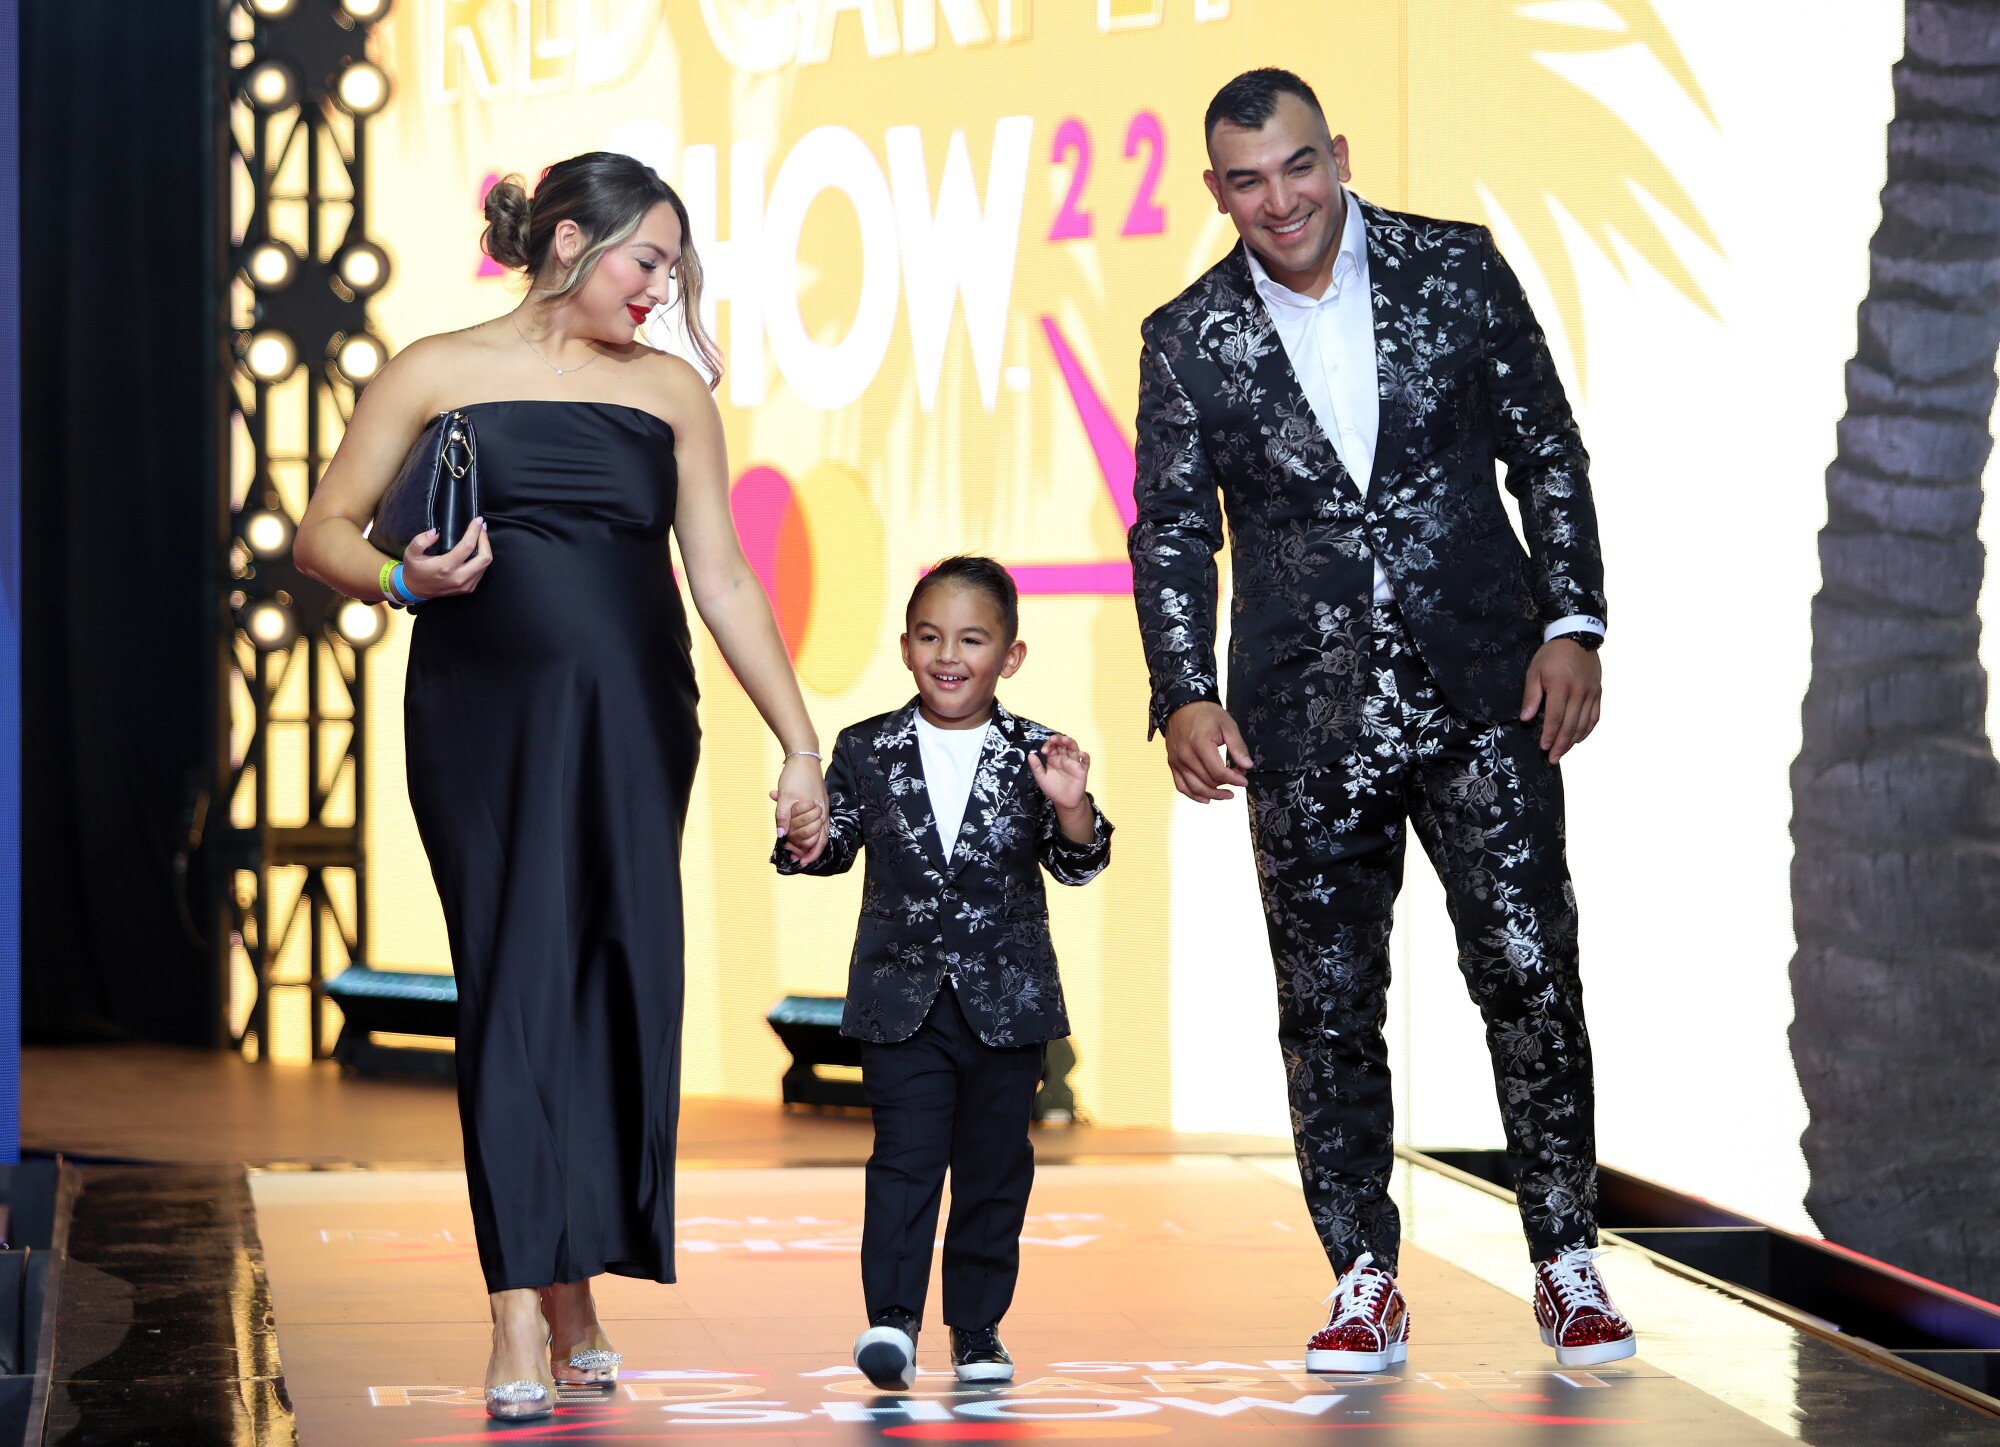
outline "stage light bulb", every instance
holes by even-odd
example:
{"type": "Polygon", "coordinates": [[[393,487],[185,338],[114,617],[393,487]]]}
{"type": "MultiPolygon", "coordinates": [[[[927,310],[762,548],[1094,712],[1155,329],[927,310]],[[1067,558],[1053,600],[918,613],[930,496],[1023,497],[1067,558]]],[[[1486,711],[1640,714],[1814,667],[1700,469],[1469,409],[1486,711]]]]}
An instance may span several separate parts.
{"type": "Polygon", "coordinates": [[[251,340],[245,352],[245,364],[252,375],[262,382],[273,383],[284,380],[295,369],[298,359],[296,346],[289,337],[280,332],[267,330],[256,334],[251,340]]]}
{"type": "Polygon", "coordinates": [[[354,20],[365,23],[379,20],[387,11],[389,7],[388,0],[340,0],[342,10],[354,20]]]}
{"type": "Polygon", "coordinates": [[[355,115],[370,115],[381,109],[388,99],[389,85],[387,74],[371,62],[364,60],[351,64],[340,75],[336,84],[336,95],[341,105],[355,115]]]}
{"type": "Polygon", "coordinates": [[[290,520],[282,513],[268,508],[258,510],[246,519],[243,530],[244,539],[256,556],[265,560],[281,556],[288,548],[293,528],[290,520]]]}
{"type": "Polygon", "coordinates": [[[367,241],[357,241],[343,248],[334,261],[335,273],[346,287],[357,296],[371,295],[386,282],[389,268],[387,255],[379,246],[367,241]]]}
{"type": "Polygon", "coordinates": [[[298,91],[296,79],[291,70],[281,62],[269,58],[256,63],[247,74],[245,88],[253,103],[264,110],[277,110],[290,105],[296,98],[298,91]]]}
{"type": "Polygon", "coordinates": [[[248,0],[249,7],[260,19],[273,20],[285,18],[297,8],[298,0],[248,0]]]}
{"type": "Polygon", "coordinates": [[[348,338],[339,346],[334,363],[345,378],[358,385],[366,383],[378,373],[386,359],[381,344],[367,334],[357,334],[348,338]]]}
{"type": "Polygon", "coordinates": [[[298,257],[290,247],[281,242],[266,240],[253,248],[247,259],[246,268],[254,283],[262,289],[269,291],[280,290],[290,285],[297,273],[298,257]]]}
{"type": "Polygon", "coordinates": [[[245,620],[245,630],[257,648],[268,650],[279,648],[289,641],[294,630],[290,609],[270,599],[254,604],[245,620]]]}
{"type": "Polygon", "coordinates": [[[384,608],[380,605],[372,605],[356,599],[349,599],[342,603],[335,615],[334,626],[341,638],[357,649],[366,648],[378,640],[385,630],[384,608]]]}

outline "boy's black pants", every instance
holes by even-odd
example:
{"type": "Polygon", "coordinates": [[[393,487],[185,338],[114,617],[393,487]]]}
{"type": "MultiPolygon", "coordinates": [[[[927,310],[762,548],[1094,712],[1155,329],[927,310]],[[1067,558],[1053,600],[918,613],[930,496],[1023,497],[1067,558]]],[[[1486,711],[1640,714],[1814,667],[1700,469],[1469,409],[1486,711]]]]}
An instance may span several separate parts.
{"type": "Polygon", "coordinates": [[[1018,1271],[1019,1241],[1035,1167],[1028,1129],[1044,1054],[1041,1044],[999,1048],[983,1043],[964,1015],[947,979],[920,1029],[902,1043],[862,1045],[864,1087],[873,1114],[874,1146],[866,1168],[866,1202],[861,1257],[865,1303],[871,1321],[888,1308],[903,1307],[922,1320],[944,1177],[949,1168],[953,1195],[943,1248],[943,1320],[956,1328],[974,1330],[996,1325],[1011,1303],[1018,1271]]]}

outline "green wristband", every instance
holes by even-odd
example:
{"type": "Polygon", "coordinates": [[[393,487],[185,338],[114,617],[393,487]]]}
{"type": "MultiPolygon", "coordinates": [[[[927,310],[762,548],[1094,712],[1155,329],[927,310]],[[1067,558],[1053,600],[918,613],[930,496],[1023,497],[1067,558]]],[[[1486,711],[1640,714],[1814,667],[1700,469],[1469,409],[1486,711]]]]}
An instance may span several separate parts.
{"type": "Polygon", "coordinates": [[[401,606],[401,599],[393,592],[391,577],[397,561],[390,559],[384,562],[378,574],[378,587],[385,600],[397,606],[401,606]]]}

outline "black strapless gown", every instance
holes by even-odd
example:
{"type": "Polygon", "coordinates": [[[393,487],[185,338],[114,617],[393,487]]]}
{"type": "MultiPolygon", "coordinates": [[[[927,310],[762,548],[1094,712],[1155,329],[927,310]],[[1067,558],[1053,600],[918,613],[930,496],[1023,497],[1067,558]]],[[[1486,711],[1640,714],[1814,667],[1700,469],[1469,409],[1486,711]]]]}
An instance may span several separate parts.
{"type": "Polygon", "coordinates": [[[574,1281],[607,1271],[673,1282],[674,1181],[684,992],[680,852],[699,739],[689,631],[666,546],[678,491],[672,428],[652,414],[614,404],[559,402],[487,402],[467,408],[477,436],[482,499],[495,560],[472,595],[436,600],[416,616],[405,699],[409,793],[446,916],[459,997],[457,1066],[467,1172],[481,1262],[490,1291],[574,1281]]]}

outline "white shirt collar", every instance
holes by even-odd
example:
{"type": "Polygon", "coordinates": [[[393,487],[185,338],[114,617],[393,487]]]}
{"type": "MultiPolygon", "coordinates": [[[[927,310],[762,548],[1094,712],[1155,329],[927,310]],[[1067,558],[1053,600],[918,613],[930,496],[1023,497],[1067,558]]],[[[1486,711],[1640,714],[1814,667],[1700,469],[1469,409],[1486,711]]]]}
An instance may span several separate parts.
{"type": "Polygon", "coordinates": [[[1269,303],[1309,309],[1331,302],[1338,296],[1347,278],[1366,275],[1365,225],[1358,200],[1352,192],[1343,188],[1346,205],[1345,221],[1334,265],[1332,281],[1325,295],[1317,299],[1295,291],[1274,280],[1255,251],[1246,244],[1245,253],[1256,290],[1269,303]]]}

